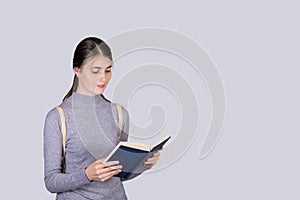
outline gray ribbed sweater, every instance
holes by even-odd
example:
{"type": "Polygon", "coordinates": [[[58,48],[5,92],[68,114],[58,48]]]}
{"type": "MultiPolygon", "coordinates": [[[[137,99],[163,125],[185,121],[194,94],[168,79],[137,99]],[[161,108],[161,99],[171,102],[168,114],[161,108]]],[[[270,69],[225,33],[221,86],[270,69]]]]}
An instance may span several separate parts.
{"type": "MultiPolygon", "coordinates": [[[[65,173],[61,173],[62,141],[62,137],[60,127],[60,119],[58,111],[55,108],[49,111],[46,117],[44,129],[44,179],[46,187],[51,193],[58,193],[57,200],[80,200],[93,199],[118,200],[127,199],[123,185],[120,178],[114,177],[104,182],[94,181],[90,183],[84,173],[85,168],[98,159],[105,158],[119,141],[118,137],[119,133],[117,111],[116,106],[99,95],[95,96],[89,96],[73,93],[73,95],[67,99],[60,105],[64,110],[66,118],[67,135],[66,140],[66,153],[65,157],[66,165],[65,173]]],[[[129,118],[127,110],[122,107],[123,115],[123,131],[120,139],[124,141],[128,140],[129,118]]]]}

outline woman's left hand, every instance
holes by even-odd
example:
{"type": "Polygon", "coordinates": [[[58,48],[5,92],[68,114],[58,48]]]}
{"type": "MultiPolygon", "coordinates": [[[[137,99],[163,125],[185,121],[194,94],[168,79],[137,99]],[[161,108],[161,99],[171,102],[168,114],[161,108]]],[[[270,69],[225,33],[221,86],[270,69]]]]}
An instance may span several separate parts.
{"type": "Polygon", "coordinates": [[[144,162],[144,166],[149,169],[156,164],[159,159],[160,155],[160,152],[158,151],[156,152],[152,155],[153,156],[149,158],[144,162]]]}

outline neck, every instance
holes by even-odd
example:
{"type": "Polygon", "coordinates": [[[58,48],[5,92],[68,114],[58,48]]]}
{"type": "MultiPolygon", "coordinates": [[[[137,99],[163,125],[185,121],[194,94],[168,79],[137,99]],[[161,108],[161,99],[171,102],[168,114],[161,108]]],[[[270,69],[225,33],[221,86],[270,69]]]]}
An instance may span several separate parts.
{"type": "Polygon", "coordinates": [[[103,94],[95,95],[90,95],[82,94],[75,92],[74,92],[72,96],[72,98],[73,104],[84,105],[88,106],[93,105],[97,106],[100,105],[101,105],[106,102],[108,102],[110,101],[106,99],[103,94]]]}
{"type": "Polygon", "coordinates": [[[77,88],[77,89],[74,93],[82,95],[91,96],[96,96],[97,94],[96,93],[92,93],[84,90],[82,90],[79,88],[77,88]]]}

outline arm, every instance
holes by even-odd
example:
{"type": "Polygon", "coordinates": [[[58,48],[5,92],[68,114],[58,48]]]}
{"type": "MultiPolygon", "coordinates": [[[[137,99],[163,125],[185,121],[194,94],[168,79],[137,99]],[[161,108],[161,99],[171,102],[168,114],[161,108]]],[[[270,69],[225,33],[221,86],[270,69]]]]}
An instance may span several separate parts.
{"type": "Polygon", "coordinates": [[[85,174],[85,168],[72,173],[66,174],[62,173],[61,161],[62,157],[62,137],[60,127],[60,118],[57,110],[53,109],[47,114],[44,127],[44,180],[47,190],[53,193],[66,192],[64,191],[73,190],[85,184],[90,183],[85,174]]]}
{"type": "Polygon", "coordinates": [[[122,106],[123,120],[123,127],[121,135],[120,141],[128,141],[129,131],[129,114],[127,110],[122,106]]]}

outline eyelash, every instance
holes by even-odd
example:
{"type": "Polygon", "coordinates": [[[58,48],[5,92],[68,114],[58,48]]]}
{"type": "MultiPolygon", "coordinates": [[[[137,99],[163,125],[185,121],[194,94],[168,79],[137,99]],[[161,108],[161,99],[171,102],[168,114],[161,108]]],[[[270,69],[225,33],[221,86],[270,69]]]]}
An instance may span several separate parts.
{"type": "MultiPolygon", "coordinates": [[[[92,71],[92,73],[96,74],[100,72],[100,70],[98,71],[92,71]]],[[[112,71],[110,70],[105,70],[105,72],[110,73],[112,71]]]]}

